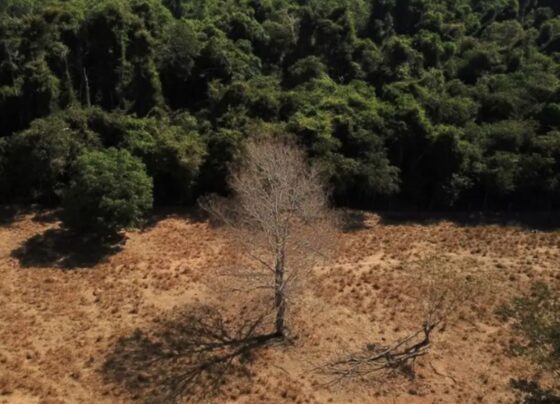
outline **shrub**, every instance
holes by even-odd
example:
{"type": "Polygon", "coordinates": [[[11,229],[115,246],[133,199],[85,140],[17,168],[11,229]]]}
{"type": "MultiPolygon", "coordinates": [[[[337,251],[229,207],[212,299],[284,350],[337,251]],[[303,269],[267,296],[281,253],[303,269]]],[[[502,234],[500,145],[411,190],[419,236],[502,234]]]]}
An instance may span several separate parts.
{"type": "Polygon", "coordinates": [[[145,214],[151,209],[153,202],[153,181],[146,173],[144,163],[132,156],[128,151],[110,148],[104,151],[94,151],[83,154],[78,158],[74,167],[72,177],[64,196],[62,218],[65,225],[71,229],[102,234],[114,233],[124,228],[132,227],[140,225],[145,214]]]}
{"type": "Polygon", "coordinates": [[[533,285],[529,295],[515,298],[509,305],[502,306],[497,313],[504,320],[512,320],[514,330],[524,339],[520,342],[513,344],[512,348],[515,353],[526,354],[544,367],[560,370],[560,294],[543,282],[538,282],[533,285]]]}

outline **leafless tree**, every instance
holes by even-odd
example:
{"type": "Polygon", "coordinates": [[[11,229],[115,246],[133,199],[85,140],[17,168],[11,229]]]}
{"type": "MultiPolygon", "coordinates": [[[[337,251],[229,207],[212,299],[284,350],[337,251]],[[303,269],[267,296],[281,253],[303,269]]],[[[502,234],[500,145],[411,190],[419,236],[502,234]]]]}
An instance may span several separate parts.
{"type": "Polygon", "coordinates": [[[283,338],[286,334],[286,311],[288,302],[294,298],[306,275],[314,265],[328,257],[334,245],[335,220],[328,203],[328,194],[323,177],[318,169],[307,162],[304,152],[290,139],[276,137],[248,141],[245,145],[245,155],[241,163],[230,171],[229,185],[233,195],[228,199],[211,197],[201,200],[201,206],[223,225],[231,238],[248,259],[242,269],[235,271],[235,275],[243,277],[245,283],[251,284],[260,289],[271,290],[275,320],[275,335],[283,338]]]}

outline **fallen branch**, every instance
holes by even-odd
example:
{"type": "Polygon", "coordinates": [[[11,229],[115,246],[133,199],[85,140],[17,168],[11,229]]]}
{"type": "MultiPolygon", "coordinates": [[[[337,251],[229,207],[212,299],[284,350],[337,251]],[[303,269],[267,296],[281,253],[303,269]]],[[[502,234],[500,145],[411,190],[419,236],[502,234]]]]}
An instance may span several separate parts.
{"type": "Polygon", "coordinates": [[[413,377],[413,370],[414,364],[417,358],[425,355],[430,347],[430,337],[433,330],[439,325],[440,321],[434,323],[426,322],[421,329],[389,346],[385,346],[377,344],[367,344],[365,348],[358,352],[344,354],[340,357],[329,362],[327,364],[316,369],[321,374],[334,377],[327,384],[332,385],[340,382],[346,379],[354,379],[364,377],[374,373],[383,371],[394,372],[401,372],[413,377]]]}

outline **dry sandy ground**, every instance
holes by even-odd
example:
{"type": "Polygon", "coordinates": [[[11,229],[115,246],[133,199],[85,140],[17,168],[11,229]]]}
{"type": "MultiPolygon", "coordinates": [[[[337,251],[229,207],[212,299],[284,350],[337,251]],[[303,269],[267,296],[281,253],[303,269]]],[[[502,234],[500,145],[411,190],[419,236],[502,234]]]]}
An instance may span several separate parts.
{"type": "Polygon", "coordinates": [[[234,338],[245,314],[257,313],[261,307],[243,307],[243,303],[216,294],[216,271],[227,262],[232,245],[224,242],[208,224],[186,215],[168,216],[142,232],[129,232],[123,249],[100,256],[92,242],[75,246],[76,239],[55,230],[58,224],[47,213],[22,215],[0,226],[0,403],[97,403],[144,402],[343,403],[511,403],[518,397],[510,385],[511,378],[538,380],[546,386],[550,379],[522,358],[512,357],[505,352],[511,336],[507,325],[499,322],[494,313],[497,305],[528,289],[533,280],[544,279],[557,285],[560,278],[560,232],[531,231],[522,227],[490,225],[463,226],[444,221],[433,223],[384,223],[375,215],[365,214],[356,229],[339,234],[344,244],[335,262],[315,270],[303,299],[304,309],[294,312],[291,323],[294,337],[290,344],[263,346],[232,360],[224,385],[214,388],[208,375],[194,381],[196,386],[177,398],[171,394],[188,375],[185,363],[199,360],[201,351],[183,363],[177,357],[192,347],[181,338],[192,335],[200,339],[200,326],[224,330],[206,338],[234,338]],[[314,370],[344,346],[357,346],[366,342],[387,342],[405,336],[422,322],[415,299],[415,274],[425,257],[437,256],[453,270],[481,277],[484,286],[462,304],[457,319],[435,334],[431,351],[417,362],[414,381],[403,377],[373,377],[367,381],[332,385],[314,370]],[[217,312],[200,307],[215,306],[217,312]]]}

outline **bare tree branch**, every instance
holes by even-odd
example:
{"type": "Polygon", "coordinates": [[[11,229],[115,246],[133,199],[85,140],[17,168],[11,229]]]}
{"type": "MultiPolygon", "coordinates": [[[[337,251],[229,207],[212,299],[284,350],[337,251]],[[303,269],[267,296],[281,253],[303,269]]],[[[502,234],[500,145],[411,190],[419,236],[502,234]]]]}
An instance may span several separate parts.
{"type": "Polygon", "coordinates": [[[439,326],[449,321],[460,305],[469,300],[478,289],[473,278],[467,277],[450,270],[435,257],[421,262],[422,270],[418,271],[414,282],[418,287],[416,300],[424,309],[422,326],[416,331],[388,346],[374,343],[367,343],[363,349],[355,351],[343,351],[325,364],[315,368],[316,372],[329,378],[327,385],[339,383],[345,380],[362,378],[380,372],[398,372],[414,377],[414,366],[416,359],[427,354],[431,346],[431,335],[439,326]]]}

